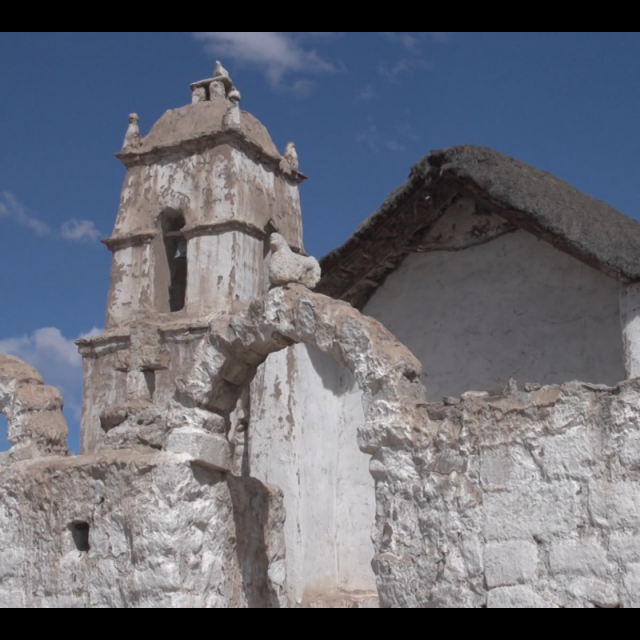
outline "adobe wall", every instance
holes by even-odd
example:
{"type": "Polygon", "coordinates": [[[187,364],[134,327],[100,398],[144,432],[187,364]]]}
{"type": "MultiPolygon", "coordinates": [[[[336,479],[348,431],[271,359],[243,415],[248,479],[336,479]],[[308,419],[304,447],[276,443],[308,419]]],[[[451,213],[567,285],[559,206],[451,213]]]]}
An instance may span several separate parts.
{"type": "Polygon", "coordinates": [[[468,390],[489,391],[503,389],[511,377],[521,383],[557,384],[577,380],[614,385],[626,378],[619,303],[622,285],[523,231],[488,237],[450,238],[439,246],[431,239],[423,253],[409,255],[399,269],[386,280],[362,312],[377,319],[414,353],[423,364],[425,385],[431,401],[439,401],[446,396],[459,396],[468,390]]]}

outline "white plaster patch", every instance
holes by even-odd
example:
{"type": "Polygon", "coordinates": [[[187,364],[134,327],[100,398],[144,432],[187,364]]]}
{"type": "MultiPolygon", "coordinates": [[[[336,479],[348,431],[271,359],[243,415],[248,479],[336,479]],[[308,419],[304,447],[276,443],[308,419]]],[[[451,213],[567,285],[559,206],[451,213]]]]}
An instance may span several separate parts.
{"type": "Polygon", "coordinates": [[[619,310],[620,284],[522,231],[498,238],[487,244],[456,252],[435,252],[409,256],[376,293],[363,312],[381,322],[419,358],[424,368],[424,383],[433,402],[445,396],[458,397],[468,390],[489,391],[505,388],[510,378],[525,383],[551,384],[577,380],[615,385],[625,377],[619,310]]]}

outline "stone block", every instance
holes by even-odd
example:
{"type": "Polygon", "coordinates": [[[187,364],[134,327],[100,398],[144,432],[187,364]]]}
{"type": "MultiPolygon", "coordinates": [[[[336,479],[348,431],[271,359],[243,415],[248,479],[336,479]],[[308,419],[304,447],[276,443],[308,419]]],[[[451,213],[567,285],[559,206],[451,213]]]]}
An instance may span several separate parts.
{"type": "Polygon", "coordinates": [[[640,536],[632,536],[619,533],[611,535],[609,549],[609,555],[612,560],[624,566],[631,564],[640,563],[640,536]]]}
{"type": "Polygon", "coordinates": [[[19,592],[9,591],[0,590],[0,609],[20,609],[24,608],[24,601],[23,594],[19,592]]]}
{"type": "Polygon", "coordinates": [[[490,543],[486,545],[484,557],[486,582],[489,588],[513,586],[530,582],[536,578],[538,562],[538,550],[535,544],[524,541],[515,541],[506,543],[490,543]]]}
{"type": "Polygon", "coordinates": [[[640,564],[636,564],[628,567],[628,571],[624,581],[624,586],[626,593],[623,602],[625,608],[640,608],[640,564]]]}
{"type": "Polygon", "coordinates": [[[640,433],[636,432],[630,434],[620,454],[620,460],[622,465],[628,469],[635,471],[640,470],[640,433]]]}
{"type": "Polygon", "coordinates": [[[607,609],[612,609],[620,607],[620,597],[616,586],[593,579],[583,578],[572,583],[568,589],[568,593],[575,598],[579,599],[598,608],[607,609]]]}
{"type": "Polygon", "coordinates": [[[607,559],[606,552],[598,542],[593,541],[571,541],[558,544],[552,548],[550,558],[551,573],[555,575],[582,576],[590,576],[605,577],[611,573],[612,568],[607,559]]]}
{"type": "Polygon", "coordinates": [[[526,485],[518,484],[512,492],[487,494],[484,499],[484,531],[486,540],[501,541],[531,539],[536,536],[543,538],[575,532],[578,523],[577,514],[578,508],[576,498],[580,486],[572,482],[553,485],[534,483],[526,485]]]}
{"type": "Polygon", "coordinates": [[[540,459],[541,463],[546,474],[553,478],[569,477],[577,479],[587,479],[593,476],[593,471],[597,457],[595,453],[595,448],[586,428],[577,428],[565,434],[552,437],[541,440],[543,454],[540,459]]]}
{"type": "Polygon", "coordinates": [[[530,453],[523,447],[516,445],[502,446],[495,449],[486,449],[481,452],[481,479],[483,488],[487,491],[505,491],[520,483],[538,482],[541,480],[539,471],[530,453]]]}
{"type": "Polygon", "coordinates": [[[22,576],[24,559],[24,553],[20,550],[15,550],[10,548],[0,552],[0,574],[5,581],[10,578],[18,577],[22,576]]]}
{"type": "Polygon", "coordinates": [[[595,481],[590,484],[589,508],[595,526],[612,529],[633,528],[640,529],[640,483],[628,482],[613,483],[602,481],[595,481]]]}
{"type": "Polygon", "coordinates": [[[516,587],[502,588],[494,590],[489,593],[487,609],[549,609],[557,607],[547,602],[528,587],[518,586],[516,587]]]}
{"type": "Polygon", "coordinates": [[[62,411],[63,407],[63,400],[59,390],[51,386],[39,385],[26,385],[17,388],[14,397],[14,405],[13,409],[16,414],[24,412],[35,411],[62,411]]]}
{"type": "Polygon", "coordinates": [[[66,420],[61,412],[35,412],[33,413],[27,413],[10,425],[9,440],[13,441],[11,432],[15,424],[19,424],[19,428],[22,435],[21,439],[16,437],[16,441],[32,440],[40,444],[48,450],[66,449],[68,432],[68,429],[66,420]]]}
{"type": "Polygon", "coordinates": [[[230,446],[227,440],[195,429],[184,429],[173,432],[168,438],[166,450],[172,453],[189,455],[194,462],[221,472],[229,472],[232,466],[230,446]]]}

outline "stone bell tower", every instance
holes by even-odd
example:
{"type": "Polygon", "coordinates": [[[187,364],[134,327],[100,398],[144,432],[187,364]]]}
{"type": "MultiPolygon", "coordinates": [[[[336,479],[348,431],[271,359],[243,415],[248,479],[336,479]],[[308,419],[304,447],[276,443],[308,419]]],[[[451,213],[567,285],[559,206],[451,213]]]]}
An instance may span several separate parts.
{"type": "Polygon", "coordinates": [[[193,355],[193,350],[209,325],[211,316],[261,296],[269,285],[266,264],[269,234],[278,231],[295,252],[303,252],[299,186],[305,178],[299,171],[295,147],[290,144],[282,157],[264,126],[250,114],[240,110],[241,97],[225,69],[218,62],[213,77],[191,84],[192,104],[165,113],[145,138],[140,135],[138,115],[132,114],[120,158],[127,171],[114,233],[105,242],[113,256],[105,335],[78,342],[84,359],[85,387],[82,424],[82,453],[94,453],[102,447],[106,433],[133,408],[167,404],[175,392],[175,378],[193,355]]]}

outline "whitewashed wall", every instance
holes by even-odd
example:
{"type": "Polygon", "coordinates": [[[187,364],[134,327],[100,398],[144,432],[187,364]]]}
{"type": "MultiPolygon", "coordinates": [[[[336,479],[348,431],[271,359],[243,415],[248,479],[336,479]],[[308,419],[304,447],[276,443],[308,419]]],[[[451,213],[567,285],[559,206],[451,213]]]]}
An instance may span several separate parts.
{"type": "Polygon", "coordinates": [[[505,387],[511,377],[522,383],[559,383],[575,380],[614,385],[625,378],[619,307],[620,284],[523,231],[501,236],[490,243],[458,251],[441,251],[411,255],[377,292],[363,312],[381,322],[422,361],[425,372],[425,382],[431,399],[437,401],[443,396],[458,396],[469,390],[487,391],[505,387]]]}
{"type": "Polygon", "coordinates": [[[371,536],[375,515],[374,484],[368,469],[369,458],[358,450],[355,431],[364,421],[360,390],[349,371],[319,351],[299,345],[271,357],[260,370],[252,388],[250,457],[251,475],[268,484],[276,485],[284,491],[286,512],[287,568],[290,596],[297,602],[327,599],[346,593],[377,591],[371,564],[374,554],[371,536]]]}
{"type": "Polygon", "coordinates": [[[228,232],[220,235],[198,237],[189,241],[188,284],[186,305],[188,315],[203,315],[224,307],[234,300],[250,300],[261,295],[264,287],[263,266],[264,242],[240,232],[228,232]]]}

